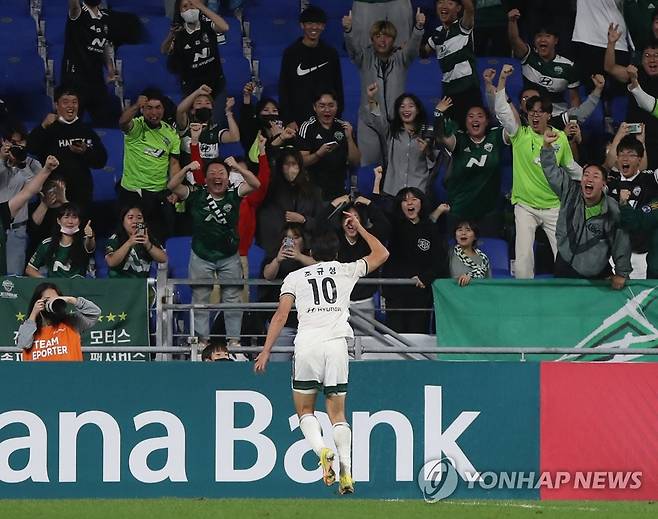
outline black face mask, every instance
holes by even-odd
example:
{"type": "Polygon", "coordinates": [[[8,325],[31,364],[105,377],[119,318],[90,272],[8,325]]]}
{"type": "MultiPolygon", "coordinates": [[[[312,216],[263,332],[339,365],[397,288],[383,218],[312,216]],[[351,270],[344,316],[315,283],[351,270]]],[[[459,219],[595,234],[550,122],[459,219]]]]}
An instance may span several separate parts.
{"type": "Polygon", "coordinates": [[[211,120],[212,116],[212,109],[203,107],[205,108],[200,108],[195,110],[194,117],[195,122],[203,124],[207,124],[211,120]]]}

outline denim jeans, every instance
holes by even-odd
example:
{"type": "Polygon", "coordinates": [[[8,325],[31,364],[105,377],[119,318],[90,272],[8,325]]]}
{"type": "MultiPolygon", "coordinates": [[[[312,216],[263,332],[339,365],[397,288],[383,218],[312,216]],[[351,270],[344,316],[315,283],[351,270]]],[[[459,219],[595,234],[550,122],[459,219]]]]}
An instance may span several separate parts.
{"type": "MultiPolygon", "coordinates": [[[[225,285],[221,282],[226,279],[242,279],[242,269],[238,254],[213,262],[204,260],[191,251],[189,266],[189,279],[208,279],[216,276],[221,286],[221,303],[237,303],[241,302],[242,285],[225,285]]],[[[227,337],[239,339],[241,331],[242,315],[242,310],[229,310],[224,312],[224,317],[227,337]]],[[[194,310],[194,321],[195,335],[202,337],[209,337],[209,312],[205,310],[194,310]]],[[[208,303],[212,289],[212,285],[198,285],[192,287],[192,303],[208,303]]]]}
{"type": "Polygon", "coordinates": [[[26,251],[28,239],[27,236],[27,228],[25,225],[14,229],[7,230],[6,248],[7,274],[15,274],[20,276],[24,275],[26,261],[26,251]]]}

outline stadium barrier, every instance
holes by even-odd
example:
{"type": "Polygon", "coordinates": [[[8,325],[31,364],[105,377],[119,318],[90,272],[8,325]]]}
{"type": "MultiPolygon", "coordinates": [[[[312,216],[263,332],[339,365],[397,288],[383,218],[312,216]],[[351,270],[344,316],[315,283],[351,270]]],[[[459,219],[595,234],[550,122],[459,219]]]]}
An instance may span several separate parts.
{"type": "MultiPolygon", "coordinates": [[[[353,473],[358,497],[385,499],[658,499],[658,471],[657,444],[658,364],[455,362],[362,362],[351,364],[348,413],[353,433],[353,473]]],[[[247,363],[212,363],[8,364],[0,364],[0,494],[1,498],[236,497],[328,497],[337,492],[323,486],[316,459],[300,432],[290,399],[289,365],[273,362],[263,376],[255,375],[247,363]]],[[[318,413],[328,444],[332,446],[330,425],[321,403],[318,413]]]]}

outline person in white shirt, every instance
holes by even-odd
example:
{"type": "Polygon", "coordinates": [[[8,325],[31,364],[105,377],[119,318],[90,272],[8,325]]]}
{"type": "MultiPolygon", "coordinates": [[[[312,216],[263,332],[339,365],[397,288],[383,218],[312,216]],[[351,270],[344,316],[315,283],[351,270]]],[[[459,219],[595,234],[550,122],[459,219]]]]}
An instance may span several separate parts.
{"type": "Polygon", "coordinates": [[[339,493],[344,494],[354,493],[351,475],[351,431],[345,416],[345,402],[348,378],[348,352],[346,339],[354,335],[348,321],[351,292],[358,279],[377,269],[387,260],[389,253],[383,244],[365,229],[353,213],[345,212],[345,217],[370,247],[370,254],[354,262],[344,263],[336,261],[340,241],[334,231],[318,234],[312,242],[311,254],[317,263],[290,273],[283,281],[278,308],[271,321],[263,350],[257,357],[254,368],[256,373],[264,372],[271,350],[294,304],[298,315],[298,332],[294,342],[293,378],[292,385],[294,402],[302,433],[320,459],[325,484],[332,485],[335,481],[335,473],[332,467],[335,453],[324,444],[320,424],[314,414],[317,391],[323,387],[326,398],[326,409],[333,427],[333,438],[339,455],[340,469],[339,493]]]}

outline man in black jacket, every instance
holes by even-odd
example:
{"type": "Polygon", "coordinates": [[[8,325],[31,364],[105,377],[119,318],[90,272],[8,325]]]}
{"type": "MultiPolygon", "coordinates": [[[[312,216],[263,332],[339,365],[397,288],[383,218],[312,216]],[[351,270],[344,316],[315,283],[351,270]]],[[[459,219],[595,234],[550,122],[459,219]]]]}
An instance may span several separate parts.
{"type": "Polygon", "coordinates": [[[284,123],[295,128],[313,115],[313,98],[318,91],[335,91],[337,95],[339,117],[342,112],[344,101],[341,69],[337,52],[334,48],[319,39],[327,23],[326,13],[318,7],[309,6],[301,14],[299,18],[303,36],[285,50],[282,59],[279,83],[279,95],[280,109],[284,123]]]}
{"type": "Polygon", "coordinates": [[[107,161],[107,152],[97,133],[87,124],[78,118],[79,100],[77,92],[67,87],[59,87],[55,93],[55,103],[56,113],[48,113],[42,123],[33,129],[28,138],[28,151],[37,157],[42,165],[49,154],[57,158],[60,164],[60,172],[67,185],[67,194],[69,201],[75,203],[86,213],[91,203],[93,194],[93,184],[91,169],[102,169],[107,161]]]}

